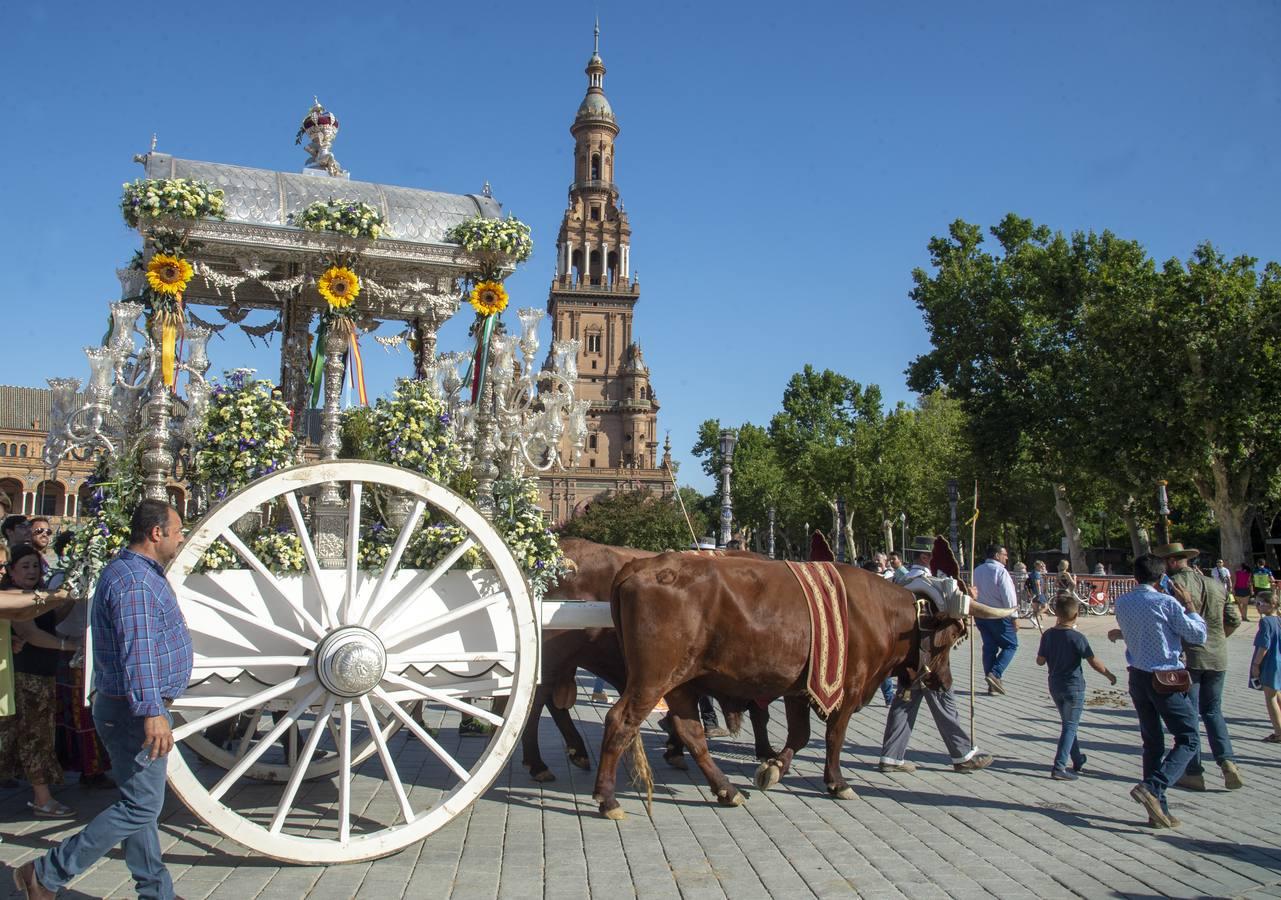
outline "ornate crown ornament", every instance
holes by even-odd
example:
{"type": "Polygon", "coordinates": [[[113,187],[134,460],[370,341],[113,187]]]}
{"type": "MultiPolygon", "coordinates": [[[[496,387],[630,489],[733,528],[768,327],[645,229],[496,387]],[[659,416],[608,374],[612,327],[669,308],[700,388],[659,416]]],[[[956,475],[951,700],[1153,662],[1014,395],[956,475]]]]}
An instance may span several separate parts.
{"type": "Polygon", "coordinates": [[[309,138],[309,142],[304,148],[309,158],[304,168],[324,171],[332,177],[346,177],[349,173],[341,167],[331,152],[331,148],[339,130],[339,121],[336,115],[327,110],[319,103],[318,98],[314,97],[312,106],[300,126],[295,139],[295,144],[301,144],[304,134],[309,138]]]}

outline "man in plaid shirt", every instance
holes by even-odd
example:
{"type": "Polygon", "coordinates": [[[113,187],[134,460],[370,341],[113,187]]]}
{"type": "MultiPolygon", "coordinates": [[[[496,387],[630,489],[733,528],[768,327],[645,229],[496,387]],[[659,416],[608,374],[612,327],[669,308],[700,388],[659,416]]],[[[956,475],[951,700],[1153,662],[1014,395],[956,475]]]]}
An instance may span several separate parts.
{"type": "Polygon", "coordinates": [[[143,500],[132,515],[130,542],[102,571],[94,597],[92,613],[95,690],[93,713],[95,726],[108,751],[121,795],[117,802],[100,813],[87,827],[41,857],[14,870],[14,884],[30,900],[47,900],[116,845],[121,844],[140,899],[173,900],[173,882],[162,860],[158,836],[158,818],[165,798],[166,756],[174,745],[167,706],[187,688],[193,665],[191,638],[175,596],[164,575],[164,566],[175,557],[183,541],[182,522],[177,510],[162,501],[143,500]],[[142,748],[151,758],[145,766],[136,761],[142,748]]]}

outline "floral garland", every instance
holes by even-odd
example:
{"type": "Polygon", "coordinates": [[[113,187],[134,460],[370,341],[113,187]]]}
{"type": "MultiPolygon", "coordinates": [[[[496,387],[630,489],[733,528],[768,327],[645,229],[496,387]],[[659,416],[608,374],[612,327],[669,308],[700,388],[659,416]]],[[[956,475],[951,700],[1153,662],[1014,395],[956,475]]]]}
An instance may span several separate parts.
{"type": "Polygon", "coordinates": [[[346,451],[361,458],[390,463],[412,470],[442,484],[452,484],[463,471],[462,455],[456,441],[450,418],[442,401],[433,394],[429,383],[420,379],[398,378],[391,398],[379,398],[373,407],[367,409],[351,408],[344,412],[342,428],[347,440],[346,451]]]}
{"type": "Polygon", "coordinates": [[[167,388],[174,389],[176,382],[177,345],[185,330],[183,296],[193,275],[193,267],[185,257],[189,244],[187,233],[158,227],[154,224],[163,219],[196,220],[206,218],[225,219],[224,192],[200,181],[181,178],[141,179],[124,184],[120,205],[125,223],[132,228],[143,228],[146,221],[153,223],[144,233],[156,253],[144,265],[148,289],[146,296],[149,319],[161,326],[161,376],[167,388]]]}
{"type": "Polygon", "coordinates": [[[65,584],[74,597],[88,598],[93,595],[102,570],[119,550],[127,546],[133,510],[142,498],[142,479],[138,454],[130,449],[111,457],[100,457],[93,473],[85,482],[91,492],[85,507],[90,520],[75,528],[64,555],[65,584]]]}
{"type": "Polygon", "coordinates": [[[120,207],[126,226],[137,229],[145,219],[173,218],[195,220],[205,218],[224,219],[225,215],[224,192],[198,180],[179,178],[137,179],[123,185],[120,207]]]}
{"type": "Polygon", "coordinates": [[[494,523],[517,562],[522,568],[535,599],[541,600],[547,590],[570,570],[554,533],[549,529],[543,512],[539,505],[539,479],[513,476],[499,479],[494,486],[495,506],[494,523]]]}
{"type": "MultiPolygon", "coordinates": [[[[250,548],[269,571],[278,574],[288,574],[302,572],[305,568],[305,555],[300,538],[289,528],[266,528],[256,533],[248,542],[250,548]]],[[[247,565],[226,540],[218,539],[212,543],[195,566],[196,571],[201,572],[246,569],[247,565]]]]}
{"type": "Polygon", "coordinates": [[[211,491],[213,499],[219,500],[260,477],[296,463],[299,459],[297,439],[290,427],[290,414],[281,397],[280,391],[268,380],[252,380],[252,370],[238,369],[225,372],[223,383],[215,383],[197,440],[192,447],[194,464],[190,480],[192,485],[211,491]]]}
{"type": "Polygon", "coordinates": [[[300,211],[289,217],[297,227],[314,232],[327,232],[340,234],[355,238],[377,239],[387,231],[384,217],[375,206],[359,201],[338,200],[331,198],[326,201],[316,201],[309,204],[300,211]]]}

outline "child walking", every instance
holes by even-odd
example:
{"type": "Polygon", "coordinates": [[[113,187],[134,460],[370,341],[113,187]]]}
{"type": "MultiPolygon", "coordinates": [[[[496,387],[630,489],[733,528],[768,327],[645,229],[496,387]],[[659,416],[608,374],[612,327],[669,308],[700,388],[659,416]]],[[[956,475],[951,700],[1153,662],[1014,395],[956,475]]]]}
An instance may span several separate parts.
{"type": "Polygon", "coordinates": [[[1258,594],[1254,599],[1261,618],[1254,642],[1255,651],[1250,666],[1250,678],[1257,680],[1264,693],[1266,705],[1273,732],[1262,740],[1272,743],[1281,743],[1281,661],[1281,621],[1278,617],[1277,592],[1265,591],[1258,594]]]}
{"type": "Polygon", "coordinates": [[[1061,590],[1055,597],[1056,625],[1043,633],[1036,658],[1036,664],[1048,666],[1049,693],[1060,715],[1062,727],[1051,771],[1051,779],[1067,781],[1075,780],[1088,759],[1080,750],[1077,733],[1084,703],[1085,683],[1080,661],[1088,661],[1091,667],[1115,685],[1118,678],[1096,659],[1087,639],[1075,630],[1079,604],[1075,594],[1061,590]],[[1069,757],[1072,765],[1068,770],[1069,757]]]}

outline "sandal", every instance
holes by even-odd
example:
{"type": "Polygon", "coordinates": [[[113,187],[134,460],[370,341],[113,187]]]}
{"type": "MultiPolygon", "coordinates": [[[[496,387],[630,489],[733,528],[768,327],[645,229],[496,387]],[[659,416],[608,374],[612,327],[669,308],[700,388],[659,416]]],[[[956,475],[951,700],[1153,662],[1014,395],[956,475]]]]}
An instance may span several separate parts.
{"type": "Polygon", "coordinates": [[[1263,742],[1270,743],[1281,743],[1281,734],[1273,733],[1261,739],[1263,742]]]}
{"type": "Polygon", "coordinates": [[[55,799],[44,805],[38,805],[28,800],[27,805],[35,817],[51,819],[65,819],[74,818],[78,815],[75,810],[61,803],[55,799]]]}

